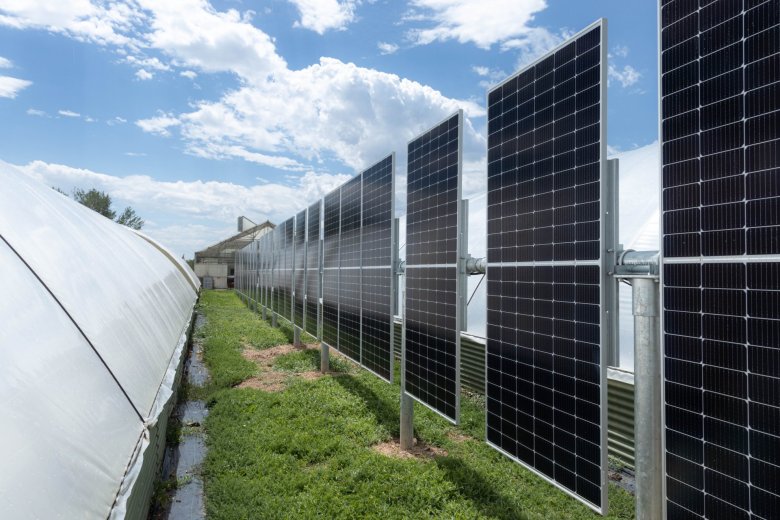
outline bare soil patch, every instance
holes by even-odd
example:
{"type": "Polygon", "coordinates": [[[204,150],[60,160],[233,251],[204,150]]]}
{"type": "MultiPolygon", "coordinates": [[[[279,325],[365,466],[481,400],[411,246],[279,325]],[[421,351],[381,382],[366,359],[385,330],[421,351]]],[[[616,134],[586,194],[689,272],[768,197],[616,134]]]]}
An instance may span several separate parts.
{"type": "MultiPolygon", "coordinates": [[[[285,389],[285,382],[292,374],[271,370],[277,357],[298,351],[310,350],[319,348],[318,344],[308,344],[298,347],[291,344],[281,345],[267,349],[260,350],[245,344],[241,355],[247,360],[256,364],[260,370],[257,376],[248,379],[239,384],[237,388],[250,388],[262,390],[268,392],[279,392],[285,389]]],[[[324,375],[317,372],[307,372],[298,375],[306,379],[316,379],[324,375]]]]}
{"type": "Polygon", "coordinates": [[[453,431],[447,433],[447,437],[451,440],[455,441],[456,442],[464,442],[472,439],[472,437],[468,435],[459,432],[453,431]]]}
{"type": "Polygon", "coordinates": [[[426,444],[415,439],[414,444],[410,451],[401,450],[399,439],[395,438],[393,440],[377,444],[372,447],[373,450],[388,457],[403,459],[431,459],[437,457],[447,456],[447,451],[441,448],[426,444]]]}

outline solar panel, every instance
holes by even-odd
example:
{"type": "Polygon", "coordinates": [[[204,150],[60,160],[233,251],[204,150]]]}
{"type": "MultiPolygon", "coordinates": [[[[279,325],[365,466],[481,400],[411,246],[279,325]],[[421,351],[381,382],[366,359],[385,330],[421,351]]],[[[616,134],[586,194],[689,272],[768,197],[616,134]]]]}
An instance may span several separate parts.
{"type": "Polygon", "coordinates": [[[606,21],[601,19],[488,92],[488,140],[487,399],[487,443],[600,512],[606,511],[606,361],[607,327],[602,322],[605,307],[603,241],[605,236],[600,207],[608,187],[601,177],[605,167],[606,21]]]}
{"type": "Polygon", "coordinates": [[[365,170],[362,174],[361,274],[361,286],[362,311],[361,320],[362,344],[361,358],[363,366],[385,380],[392,382],[393,346],[393,321],[392,304],[395,298],[393,282],[394,186],[394,155],[390,155],[381,161],[365,170]]]}
{"type": "Polygon", "coordinates": [[[338,344],[339,320],[339,272],[340,210],[341,188],[339,188],[324,197],[323,228],[323,264],[322,287],[322,342],[331,347],[337,348],[338,344]]]}
{"type": "Polygon", "coordinates": [[[343,354],[359,363],[361,362],[361,271],[360,267],[361,257],[361,211],[362,177],[358,175],[350,180],[341,187],[341,203],[339,256],[340,262],[339,279],[339,335],[338,348],[343,354]]]}
{"type": "Polygon", "coordinates": [[[666,510],[669,518],[777,518],[780,504],[780,217],[780,2],[752,0],[691,3],[666,0],[661,7],[662,224],[662,318],[664,365],[665,466],[666,510]]]}
{"type": "Polygon", "coordinates": [[[306,276],[306,288],[304,329],[314,337],[318,337],[318,315],[320,291],[320,229],[321,221],[320,217],[321,207],[321,200],[308,207],[307,216],[306,276]]]}
{"type": "Polygon", "coordinates": [[[461,246],[459,238],[461,183],[462,113],[460,111],[408,143],[406,280],[404,354],[404,391],[413,398],[453,422],[459,421],[460,380],[459,358],[460,350],[460,289],[458,267],[461,246]]]}
{"type": "Polygon", "coordinates": [[[306,210],[304,209],[296,215],[295,221],[294,238],[294,242],[293,281],[293,323],[302,329],[304,325],[304,306],[306,251],[306,210]]]}
{"type": "Polygon", "coordinates": [[[292,305],[292,275],[293,253],[294,217],[292,217],[281,224],[283,236],[282,242],[283,246],[280,255],[279,284],[280,304],[280,309],[277,313],[286,319],[291,321],[292,305]]]}
{"type": "Polygon", "coordinates": [[[281,270],[281,265],[284,242],[283,225],[279,225],[274,230],[272,258],[272,311],[277,314],[281,314],[281,303],[280,298],[281,280],[280,276],[281,270]]]}

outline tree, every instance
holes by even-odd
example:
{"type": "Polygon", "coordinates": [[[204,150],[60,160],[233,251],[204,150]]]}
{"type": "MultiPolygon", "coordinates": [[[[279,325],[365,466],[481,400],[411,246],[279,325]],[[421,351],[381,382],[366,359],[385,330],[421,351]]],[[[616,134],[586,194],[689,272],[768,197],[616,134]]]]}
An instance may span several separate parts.
{"type": "Polygon", "coordinates": [[[116,216],[116,212],[112,209],[112,202],[110,194],[93,189],[87,191],[77,188],[73,192],[73,197],[77,202],[118,223],[137,230],[141,230],[145,222],[131,207],[127,206],[119,217],[116,216]]]}

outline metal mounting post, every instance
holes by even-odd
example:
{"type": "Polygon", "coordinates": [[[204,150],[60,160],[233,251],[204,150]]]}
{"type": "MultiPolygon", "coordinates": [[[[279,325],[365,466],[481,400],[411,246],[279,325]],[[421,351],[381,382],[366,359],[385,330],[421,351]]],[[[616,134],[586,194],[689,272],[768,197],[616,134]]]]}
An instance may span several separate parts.
{"type": "Polygon", "coordinates": [[[293,324],[293,345],[296,347],[300,347],[302,346],[301,337],[301,329],[293,324]]]}
{"type": "Polygon", "coordinates": [[[271,323],[272,327],[276,328],[278,326],[278,322],[277,315],[274,311],[271,316],[271,323]]]}
{"type": "Polygon", "coordinates": [[[634,392],[635,466],[636,490],[636,520],[661,520],[663,512],[662,463],[663,457],[661,441],[662,429],[662,382],[661,374],[662,354],[660,345],[659,304],[659,251],[638,252],[627,250],[618,253],[614,276],[631,280],[633,302],[632,306],[634,319],[634,392]]]}
{"type": "Polygon", "coordinates": [[[329,346],[325,343],[321,341],[320,363],[321,365],[319,370],[323,373],[329,373],[329,346]]]}

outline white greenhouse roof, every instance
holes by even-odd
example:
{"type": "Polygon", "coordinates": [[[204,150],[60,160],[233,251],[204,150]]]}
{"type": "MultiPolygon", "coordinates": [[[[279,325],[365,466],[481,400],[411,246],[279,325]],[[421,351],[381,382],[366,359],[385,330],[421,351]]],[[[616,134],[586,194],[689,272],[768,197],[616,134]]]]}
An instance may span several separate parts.
{"type": "Polygon", "coordinates": [[[98,518],[121,517],[148,445],[148,431],[172,395],[173,373],[179,365],[199,285],[189,267],[152,240],[115,223],[82,206],[6,164],[0,163],[0,287],[0,320],[0,445],[0,518],[98,518]]]}

